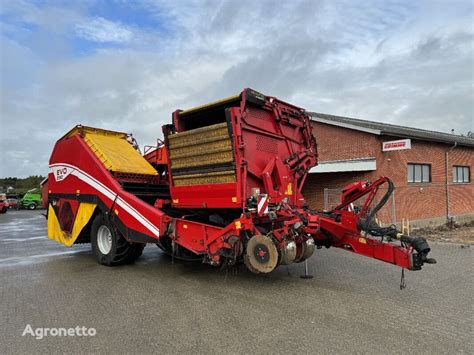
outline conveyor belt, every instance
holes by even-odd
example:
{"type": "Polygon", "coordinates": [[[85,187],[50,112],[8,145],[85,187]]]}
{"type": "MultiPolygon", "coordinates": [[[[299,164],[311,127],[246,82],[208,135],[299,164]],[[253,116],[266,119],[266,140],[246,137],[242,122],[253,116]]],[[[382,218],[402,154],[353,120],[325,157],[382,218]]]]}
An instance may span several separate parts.
{"type": "Polygon", "coordinates": [[[236,178],[234,164],[234,158],[231,137],[230,139],[227,123],[220,123],[168,136],[170,157],[173,180],[175,186],[187,186],[191,185],[236,182],[236,178]],[[213,171],[211,168],[217,166],[221,167],[220,171],[213,171]],[[181,173],[186,170],[185,174],[181,173]]]}

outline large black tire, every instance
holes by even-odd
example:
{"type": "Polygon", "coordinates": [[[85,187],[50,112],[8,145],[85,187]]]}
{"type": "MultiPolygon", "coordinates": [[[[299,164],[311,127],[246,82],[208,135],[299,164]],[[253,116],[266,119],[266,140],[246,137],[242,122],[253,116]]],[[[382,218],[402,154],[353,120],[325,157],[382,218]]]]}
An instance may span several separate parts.
{"type": "Polygon", "coordinates": [[[91,243],[93,251],[99,264],[111,266],[121,265],[131,263],[138,259],[141,255],[146,244],[138,243],[130,243],[117,231],[113,228],[102,214],[98,214],[94,219],[91,230],[91,243]],[[103,246],[99,245],[100,239],[105,237],[99,237],[99,234],[105,235],[104,234],[110,233],[110,238],[111,244],[110,249],[107,253],[103,246]]]}
{"type": "Polygon", "coordinates": [[[28,209],[33,210],[35,210],[37,206],[36,203],[30,203],[32,204],[28,205],[28,209]]]}
{"type": "Polygon", "coordinates": [[[6,207],[2,207],[0,210],[0,214],[1,212],[2,214],[7,212],[7,208],[6,207]]]}

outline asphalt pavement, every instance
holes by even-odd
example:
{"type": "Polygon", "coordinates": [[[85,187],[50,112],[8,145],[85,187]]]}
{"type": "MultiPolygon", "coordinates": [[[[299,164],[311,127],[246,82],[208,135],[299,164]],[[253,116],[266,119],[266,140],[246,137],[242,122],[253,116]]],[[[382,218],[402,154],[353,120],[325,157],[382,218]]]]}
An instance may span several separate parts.
{"type": "Polygon", "coordinates": [[[46,221],[39,211],[10,211],[0,217],[0,353],[111,352],[218,353],[473,353],[473,293],[474,289],[473,248],[454,244],[432,244],[432,256],[438,260],[438,265],[427,265],[421,272],[405,272],[407,287],[402,292],[399,287],[402,269],[341,250],[317,250],[308,263],[314,279],[301,279],[304,265],[298,264],[279,268],[269,275],[250,274],[243,266],[227,272],[207,265],[173,261],[153,245],[147,246],[142,257],[133,265],[110,268],[96,263],[88,245],[65,247],[46,238],[46,221]],[[89,336],[33,336],[30,329],[37,334],[45,328],[71,328],[82,327],[95,330],[95,336],[89,336]]]}

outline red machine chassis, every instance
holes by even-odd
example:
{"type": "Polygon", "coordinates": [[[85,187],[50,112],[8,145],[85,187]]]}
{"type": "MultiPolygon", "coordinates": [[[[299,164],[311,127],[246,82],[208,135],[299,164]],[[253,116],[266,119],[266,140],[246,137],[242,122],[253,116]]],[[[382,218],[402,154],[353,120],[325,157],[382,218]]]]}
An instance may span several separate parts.
{"type": "MultiPolygon", "coordinates": [[[[428,247],[425,241],[404,236],[391,229],[385,230],[385,235],[377,236],[371,235],[370,230],[381,231],[369,225],[372,221],[370,207],[380,186],[385,183],[392,184],[388,178],[382,177],[373,183],[363,182],[352,184],[344,189],[340,205],[330,212],[318,213],[305,206],[301,191],[308,170],[316,164],[317,154],[308,116],[300,109],[273,98],[266,97],[261,106],[294,130],[294,138],[285,142],[290,155],[284,161],[277,155],[268,161],[263,169],[256,167],[242,149],[243,145],[242,130],[252,131],[256,134],[268,134],[244,122],[247,118],[243,113],[248,111],[246,95],[251,91],[243,90],[240,107],[232,107],[226,111],[230,118],[237,175],[237,182],[210,186],[174,187],[170,174],[171,166],[166,145],[146,150],[145,158],[156,167],[164,169],[165,182],[160,176],[152,183],[170,185],[171,193],[180,193],[179,208],[193,208],[202,201],[193,197],[205,191],[208,196],[205,203],[205,209],[227,208],[241,213],[223,226],[194,220],[183,213],[176,217],[177,206],[171,199],[157,198],[152,204],[124,189],[124,182],[145,182],[146,177],[132,174],[122,175],[109,171],[84,141],[81,135],[66,137],[58,141],[51,156],[49,177],[47,187],[49,191],[48,201],[58,216],[62,215],[63,206],[67,204],[70,211],[68,217],[59,221],[64,232],[71,232],[81,201],[98,205],[95,213],[104,215],[130,243],[156,243],[173,252],[180,247],[214,265],[236,263],[243,255],[251,238],[258,235],[269,236],[280,253],[279,263],[283,262],[291,240],[296,246],[293,259],[303,260],[304,246],[312,240],[317,247],[336,247],[412,270],[418,270],[427,260],[428,247]],[[247,199],[249,195],[247,178],[261,181],[263,191],[251,207],[247,199]],[[364,204],[358,213],[351,210],[351,203],[366,196],[364,204]],[[393,239],[401,240],[401,245],[394,244],[393,239]],[[298,151],[295,142],[300,142],[298,151]]],[[[88,241],[87,231],[91,229],[84,228],[77,242],[88,241]]],[[[174,115],[175,129],[180,130],[179,114],[178,110],[174,115]]],[[[280,137],[285,135],[279,122],[280,137]]]]}

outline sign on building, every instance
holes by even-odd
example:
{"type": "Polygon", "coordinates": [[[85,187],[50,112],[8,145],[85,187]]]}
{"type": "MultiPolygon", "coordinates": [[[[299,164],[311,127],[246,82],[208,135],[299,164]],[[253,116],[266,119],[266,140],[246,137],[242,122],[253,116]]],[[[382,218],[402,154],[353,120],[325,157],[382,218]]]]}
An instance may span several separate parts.
{"type": "Polygon", "coordinates": [[[401,139],[403,140],[399,140],[384,142],[382,144],[382,151],[389,151],[402,150],[411,149],[411,139],[401,139]]]}

